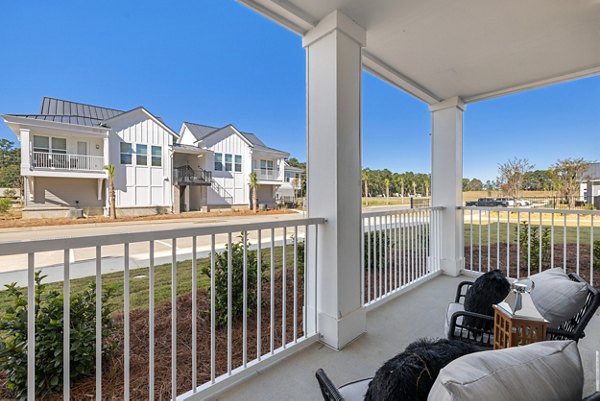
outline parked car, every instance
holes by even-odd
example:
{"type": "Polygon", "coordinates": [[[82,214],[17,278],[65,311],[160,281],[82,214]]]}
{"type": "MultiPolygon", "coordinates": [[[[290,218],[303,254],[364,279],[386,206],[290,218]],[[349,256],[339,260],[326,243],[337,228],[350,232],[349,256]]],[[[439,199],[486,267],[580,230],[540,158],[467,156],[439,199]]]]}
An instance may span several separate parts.
{"type": "Polygon", "coordinates": [[[521,207],[529,207],[533,204],[529,201],[524,199],[515,199],[516,205],[516,206],[521,207]]]}
{"type": "Polygon", "coordinates": [[[504,206],[503,202],[498,198],[479,198],[475,206],[482,207],[493,207],[504,206]]]}
{"type": "Polygon", "coordinates": [[[516,204],[515,199],[511,198],[497,198],[501,203],[502,206],[507,207],[514,207],[516,204]]]}

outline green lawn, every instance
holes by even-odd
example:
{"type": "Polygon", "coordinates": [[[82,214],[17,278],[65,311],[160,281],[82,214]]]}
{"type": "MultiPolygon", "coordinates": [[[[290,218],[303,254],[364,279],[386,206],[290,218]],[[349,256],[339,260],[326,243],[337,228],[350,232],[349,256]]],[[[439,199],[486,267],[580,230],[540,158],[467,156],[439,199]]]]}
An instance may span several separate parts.
{"type": "MultiPolygon", "coordinates": [[[[487,217],[485,217],[479,226],[479,220],[474,218],[472,228],[468,220],[465,221],[464,230],[465,237],[464,240],[466,246],[470,245],[471,237],[471,232],[473,239],[473,246],[478,245],[481,230],[481,237],[482,245],[487,245],[489,236],[489,242],[495,244],[498,240],[498,234],[499,232],[500,243],[507,243],[507,228],[509,231],[509,239],[511,244],[517,244],[517,223],[500,222],[499,225],[492,219],[489,225],[487,223],[487,217]]],[[[562,221],[555,221],[554,232],[554,244],[563,244],[565,230],[562,221]]],[[[590,244],[591,234],[591,227],[579,227],[579,244],[590,244]]],[[[566,235],[567,243],[577,244],[577,228],[572,226],[567,226],[566,231],[566,235]]],[[[600,227],[594,227],[594,241],[600,240],[600,227]]],[[[548,230],[551,238],[551,226],[548,224],[542,224],[542,230],[548,230]]],[[[532,229],[539,226],[539,221],[532,218],[531,225],[532,229]]],[[[521,232],[528,230],[527,225],[521,224],[521,232]]]]}
{"type": "MultiPolygon", "coordinates": [[[[149,268],[141,268],[130,271],[130,308],[147,308],[149,299],[149,268]]],[[[171,296],[171,263],[154,266],[154,297],[156,306],[169,301],[171,296]]],[[[102,288],[112,287],[113,294],[108,304],[112,312],[123,310],[124,294],[124,272],[118,272],[102,275],[102,288]]],[[[192,260],[177,262],[177,295],[190,294],[192,287],[192,260]]],[[[197,259],[197,268],[198,288],[210,288],[210,277],[202,272],[204,268],[210,268],[210,257],[197,259]]],[[[94,276],[80,279],[73,279],[70,284],[71,294],[82,293],[95,280],[94,276]]],[[[269,278],[270,270],[270,249],[262,249],[261,254],[264,267],[263,276],[269,278]]],[[[274,249],[274,267],[277,272],[283,265],[283,248],[279,246],[274,249]]],[[[293,269],[293,244],[286,247],[287,269],[293,269]]],[[[10,303],[5,291],[0,291],[0,315],[10,303]]],[[[49,289],[55,289],[62,293],[63,282],[47,284],[49,289]]],[[[300,262],[298,266],[300,272],[302,267],[300,262]]],[[[299,253],[301,247],[297,247],[299,253]]]]}

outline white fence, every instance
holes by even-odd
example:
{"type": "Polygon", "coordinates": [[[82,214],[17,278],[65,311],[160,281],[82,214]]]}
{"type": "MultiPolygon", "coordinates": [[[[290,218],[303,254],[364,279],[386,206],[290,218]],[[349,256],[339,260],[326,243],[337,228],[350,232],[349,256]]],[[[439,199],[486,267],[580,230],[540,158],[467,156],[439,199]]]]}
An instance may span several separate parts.
{"type": "Polygon", "coordinates": [[[31,164],[33,168],[44,169],[51,169],[73,171],[103,171],[104,167],[104,160],[103,156],[97,156],[61,153],[36,152],[32,152],[31,164]]]}
{"type": "Polygon", "coordinates": [[[600,211],[586,210],[510,208],[463,207],[465,242],[465,270],[469,271],[484,272],[493,269],[500,269],[508,276],[514,278],[527,277],[550,267],[561,267],[567,272],[575,272],[596,287],[600,284],[598,278],[600,266],[600,233],[599,229],[600,211]]]}
{"type": "Polygon", "coordinates": [[[362,272],[363,270],[362,301],[364,305],[373,305],[395,294],[413,284],[440,271],[440,263],[441,239],[440,235],[441,223],[440,213],[444,208],[437,208],[410,209],[363,213],[363,233],[362,237],[363,249],[362,272]]]}
{"type": "Polygon", "coordinates": [[[316,259],[310,270],[305,265],[305,243],[317,247],[319,226],[326,222],[318,217],[265,223],[214,226],[189,229],[98,235],[0,244],[0,255],[27,254],[27,399],[35,399],[36,315],[31,307],[35,304],[35,282],[37,255],[42,259],[45,252],[61,251],[64,256],[64,280],[60,287],[63,295],[63,399],[70,399],[72,386],[69,374],[71,370],[70,301],[76,288],[71,278],[72,251],[83,248],[95,248],[95,389],[85,395],[96,399],[201,399],[317,339],[317,316],[307,316],[307,286],[316,286],[316,259]],[[103,370],[102,343],[107,339],[102,337],[103,284],[109,278],[103,274],[103,249],[122,249],[123,265],[122,273],[113,273],[111,281],[114,286],[115,274],[122,293],[122,338],[113,338],[122,348],[122,377],[106,377],[103,370]],[[143,381],[132,382],[132,360],[140,358],[140,349],[132,350],[132,336],[140,337],[144,333],[131,331],[132,317],[142,314],[148,323],[147,354],[143,381]],[[130,246],[141,243],[148,245],[149,265],[145,276],[136,269],[133,276],[130,274],[130,246]],[[171,245],[172,257],[170,265],[155,266],[155,243],[171,245]],[[191,277],[182,272],[186,268],[178,258],[178,241],[191,243],[191,277]],[[147,280],[147,284],[141,287],[147,293],[147,309],[131,306],[133,297],[139,297],[140,288],[136,280],[147,280]],[[211,247],[208,258],[198,258],[197,250],[201,242],[211,247]],[[158,286],[169,280],[169,294],[161,303],[158,286]],[[202,265],[209,271],[208,288],[202,289],[202,265]],[[191,354],[191,365],[178,365],[178,359],[191,354]],[[191,302],[191,316],[177,314],[191,302]],[[170,374],[157,376],[170,366],[170,374]],[[190,286],[187,294],[177,288],[190,286]],[[165,312],[170,310],[168,321],[164,321],[165,312]],[[113,388],[122,388],[122,392],[115,394],[113,388]],[[218,246],[226,250],[217,253],[218,246]]]}

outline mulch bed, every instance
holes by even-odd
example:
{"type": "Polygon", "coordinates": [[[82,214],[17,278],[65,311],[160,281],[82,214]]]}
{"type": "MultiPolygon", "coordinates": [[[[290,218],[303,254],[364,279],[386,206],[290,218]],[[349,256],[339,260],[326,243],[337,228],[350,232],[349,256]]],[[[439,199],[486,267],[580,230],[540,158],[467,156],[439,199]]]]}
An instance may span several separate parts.
{"type": "MultiPolygon", "coordinates": [[[[147,400],[149,381],[149,321],[148,310],[137,309],[130,312],[130,396],[131,400],[147,400]]],[[[155,400],[171,400],[171,303],[165,303],[155,308],[155,400]]],[[[177,393],[181,394],[192,389],[192,297],[190,293],[177,298],[177,393]]],[[[124,385],[123,315],[116,315],[115,319],[118,329],[111,340],[118,344],[108,361],[103,361],[102,400],[119,400],[123,399],[124,385]]],[[[197,385],[210,381],[210,298],[206,289],[199,289],[197,295],[197,309],[198,313],[197,330],[197,385]]],[[[262,288],[261,325],[260,341],[262,355],[270,354],[270,280],[263,280],[262,288]]],[[[279,348],[282,344],[282,280],[283,276],[282,272],[275,272],[274,349],[279,348]]],[[[216,376],[227,372],[227,326],[216,330],[216,356],[215,360],[216,376]]],[[[243,323],[241,318],[235,320],[232,325],[232,370],[242,365],[243,341],[243,323]]],[[[286,275],[286,342],[293,342],[293,273],[290,268],[286,275]]],[[[95,378],[92,376],[71,385],[71,400],[95,400],[95,378]]],[[[248,362],[257,357],[257,339],[256,314],[247,318],[247,348],[248,362]]],[[[299,339],[303,334],[302,310],[304,303],[303,279],[299,271],[298,277],[297,316],[297,335],[299,339]]],[[[0,377],[0,399],[11,398],[4,385],[0,377]]],[[[39,398],[45,400],[62,400],[62,394],[52,394],[39,398]]]]}
{"type": "MultiPolygon", "coordinates": [[[[577,251],[579,247],[579,270],[578,274],[587,281],[590,282],[591,273],[590,262],[590,245],[586,244],[567,244],[566,261],[566,268],[567,272],[577,272],[577,251]]],[[[505,274],[507,271],[507,247],[505,243],[500,243],[500,258],[498,259],[496,243],[491,244],[489,258],[487,244],[482,244],[481,251],[481,271],[484,272],[488,271],[488,259],[490,265],[490,269],[496,269],[499,261],[499,267],[505,274]]],[[[517,278],[517,260],[518,248],[516,244],[511,244],[508,250],[510,254],[510,265],[508,269],[509,277],[517,278]]],[[[563,267],[564,255],[564,248],[562,244],[554,244],[554,267],[563,267]]],[[[520,258],[519,277],[524,278],[528,276],[528,271],[527,260],[521,256],[520,258]]],[[[472,269],[479,272],[479,246],[473,246],[473,258],[472,269]]],[[[466,246],[464,251],[465,259],[465,269],[471,269],[471,254],[470,247],[466,246]]],[[[593,286],[600,289],[600,269],[596,268],[593,272],[593,286]]],[[[544,270],[550,267],[551,258],[549,249],[545,254],[542,265],[544,270]]],[[[531,256],[532,260],[539,261],[539,255],[532,252],[531,256]]],[[[539,267],[535,269],[531,267],[531,275],[540,272],[539,267]]]]}

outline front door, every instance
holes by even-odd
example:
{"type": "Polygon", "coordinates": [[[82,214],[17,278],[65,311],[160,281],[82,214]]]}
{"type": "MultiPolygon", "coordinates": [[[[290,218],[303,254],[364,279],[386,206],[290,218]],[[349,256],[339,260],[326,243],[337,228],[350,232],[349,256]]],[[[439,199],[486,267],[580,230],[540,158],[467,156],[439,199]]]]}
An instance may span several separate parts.
{"type": "Polygon", "coordinates": [[[88,155],[87,148],[87,142],[82,141],[78,141],[77,144],[77,153],[76,168],[81,169],[85,169],[85,170],[89,169],[88,162],[87,153],[88,155]]]}

